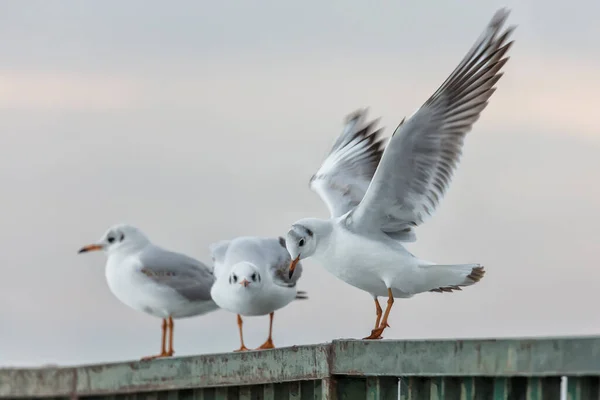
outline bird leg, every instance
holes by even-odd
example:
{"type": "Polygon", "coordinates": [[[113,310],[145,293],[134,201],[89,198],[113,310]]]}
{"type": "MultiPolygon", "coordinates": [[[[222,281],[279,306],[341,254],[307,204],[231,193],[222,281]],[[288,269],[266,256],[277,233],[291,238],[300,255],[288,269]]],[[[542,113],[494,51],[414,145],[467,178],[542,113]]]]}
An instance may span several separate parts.
{"type": "MultiPolygon", "coordinates": [[[[158,358],[168,357],[172,355],[172,352],[170,355],[166,350],[166,338],[168,325],[167,324],[167,320],[163,318],[162,325],[162,333],[161,346],[161,350],[160,354],[151,356],[144,357],[140,360],[145,361],[152,360],[158,358]]],[[[171,345],[172,347],[172,342],[171,345]]]]}
{"type": "Polygon", "coordinates": [[[243,322],[241,317],[238,313],[237,318],[237,323],[239,328],[239,332],[241,344],[241,347],[237,350],[234,351],[238,352],[250,350],[245,346],[243,338],[243,328],[242,330],[243,322]]]}
{"type": "Polygon", "coordinates": [[[174,333],[174,323],[172,317],[169,317],[168,322],[168,327],[170,331],[169,342],[169,350],[167,351],[167,355],[169,356],[173,356],[174,352],[173,346],[173,342],[174,338],[173,339],[174,333]]]}
{"type": "Polygon", "coordinates": [[[389,326],[387,322],[394,300],[392,290],[388,287],[388,297],[387,306],[384,314],[380,324],[377,328],[373,329],[371,333],[368,337],[362,338],[365,340],[382,339],[381,335],[385,329],[385,328],[389,326]]]}
{"type": "Polygon", "coordinates": [[[168,326],[167,321],[166,319],[163,319],[162,323],[162,327],[161,346],[161,353],[159,354],[166,354],[166,339],[168,326]]]}
{"type": "Polygon", "coordinates": [[[272,340],[272,328],[273,324],[274,312],[272,312],[268,315],[270,316],[269,335],[265,343],[261,345],[258,349],[271,349],[275,348],[275,347],[272,340]]]}
{"type": "Polygon", "coordinates": [[[388,297],[387,306],[381,322],[380,329],[384,329],[387,327],[389,327],[388,320],[389,315],[394,302],[394,298],[393,296],[392,289],[388,288],[388,297]]]}
{"type": "Polygon", "coordinates": [[[377,329],[379,326],[380,322],[383,312],[377,297],[374,297],[375,304],[376,308],[376,321],[374,329],[377,329]]]}

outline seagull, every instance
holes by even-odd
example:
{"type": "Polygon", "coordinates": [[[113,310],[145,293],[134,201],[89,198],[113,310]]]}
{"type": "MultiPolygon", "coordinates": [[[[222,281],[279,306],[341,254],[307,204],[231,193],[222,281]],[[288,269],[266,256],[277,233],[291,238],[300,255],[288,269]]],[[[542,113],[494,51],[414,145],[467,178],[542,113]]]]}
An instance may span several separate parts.
{"type": "Polygon", "coordinates": [[[152,243],[144,233],[136,227],[125,224],[119,224],[110,228],[98,242],[80,248],[79,253],[102,250],[108,254],[105,272],[108,285],[113,294],[121,301],[132,308],[162,319],[162,330],[161,349],[160,354],[142,358],[146,360],[172,356],[174,352],[173,345],[173,319],[190,317],[204,314],[219,309],[209,294],[215,279],[212,270],[202,263],[183,254],[166,250],[152,243]],[[167,332],[169,336],[167,349],[167,332]]]}
{"type": "Polygon", "coordinates": [[[366,123],[366,110],[360,110],[348,116],[343,130],[317,172],[310,180],[310,188],[317,193],[329,209],[330,219],[305,218],[294,223],[286,236],[287,248],[292,259],[288,272],[293,273],[299,260],[311,257],[341,280],[370,294],[375,299],[376,317],[375,327],[365,339],[379,339],[388,325],[388,317],[395,298],[409,298],[421,292],[452,292],[481,281],[485,272],[480,264],[441,265],[418,258],[409,252],[402,244],[416,241],[414,229],[433,214],[449,185],[454,171],[459,163],[464,138],[487,105],[502,74],[501,70],[509,58],[505,56],[513,42],[506,42],[515,27],[501,29],[510,11],[501,8],[495,14],[486,29],[454,71],[429,99],[411,117],[402,120],[385,146],[380,138],[381,130],[376,129],[377,121],[366,123]],[[384,314],[378,300],[379,295],[387,297],[387,306],[384,314]]]}
{"type": "Polygon", "coordinates": [[[298,263],[293,273],[288,275],[288,268],[291,261],[284,238],[239,237],[232,240],[225,240],[215,243],[210,246],[211,255],[213,259],[216,280],[211,290],[211,296],[218,306],[224,309],[237,314],[237,320],[239,331],[241,346],[237,351],[244,351],[248,350],[244,343],[242,327],[243,323],[242,316],[256,316],[269,315],[270,319],[268,339],[257,349],[270,349],[275,348],[272,338],[272,332],[274,312],[284,307],[296,299],[308,299],[305,292],[297,290],[297,282],[302,272],[302,266],[298,263]]]}

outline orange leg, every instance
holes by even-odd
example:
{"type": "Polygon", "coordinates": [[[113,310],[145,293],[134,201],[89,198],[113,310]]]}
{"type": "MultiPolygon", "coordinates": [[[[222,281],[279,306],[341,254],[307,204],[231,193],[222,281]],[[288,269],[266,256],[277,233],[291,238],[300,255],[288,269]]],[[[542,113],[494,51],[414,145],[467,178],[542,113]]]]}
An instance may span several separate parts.
{"type": "MultiPolygon", "coordinates": [[[[162,324],[162,333],[161,346],[161,350],[160,354],[151,356],[144,357],[143,356],[142,361],[152,360],[153,359],[171,356],[172,354],[173,353],[169,354],[166,350],[166,338],[168,325],[166,319],[163,319],[162,324]]],[[[171,349],[172,347],[172,336],[171,338],[171,349]]]]}
{"type": "Polygon", "coordinates": [[[381,335],[385,329],[385,328],[389,326],[387,321],[394,301],[392,290],[388,288],[388,297],[387,306],[384,314],[380,324],[377,328],[373,329],[370,335],[364,338],[365,340],[380,339],[382,338],[381,335]]]}
{"type": "Polygon", "coordinates": [[[239,328],[239,332],[241,344],[241,346],[238,350],[234,350],[238,352],[242,351],[245,351],[250,350],[245,346],[243,338],[243,328],[242,330],[243,322],[241,317],[238,313],[237,318],[237,323],[239,328]]]}
{"type": "Polygon", "coordinates": [[[173,343],[174,337],[173,339],[174,333],[174,323],[172,317],[169,317],[168,322],[168,327],[170,331],[169,342],[169,348],[167,352],[168,357],[169,356],[173,356],[174,352],[173,343]]]}
{"type": "Polygon", "coordinates": [[[376,319],[375,328],[373,329],[377,329],[379,326],[380,322],[383,312],[377,297],[374,298],[376,309],[376,319]]]}
{"type": "Polygon", "coordinates": [[[274,311],[269,314],[270,317],[269,334],[268,338],[265,343],[258,348],[259,349],[271,349],[275,348],[275,347],[272,340],[272,329],[273,325],[274,311]]]}

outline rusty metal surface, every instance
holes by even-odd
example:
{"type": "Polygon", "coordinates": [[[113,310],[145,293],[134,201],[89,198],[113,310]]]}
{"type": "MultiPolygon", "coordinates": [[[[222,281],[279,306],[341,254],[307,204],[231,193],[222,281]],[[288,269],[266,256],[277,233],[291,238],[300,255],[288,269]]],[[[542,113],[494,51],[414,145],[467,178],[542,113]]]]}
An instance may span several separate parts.
{"type": "Polygon", "coordinates": [[[27,369],[0,369],[0,397],[27,397],[85,395],[137,392],[189,388],[196,388],[233,385],[261,384],[288,381],[321,379],[329,376],[328,358],[330,349],[329,345],[311,345],[298,347],[281,348],[267,351],[255,351],[240,353],[229,353],[167,359],[160,359],[149,362],[128,362],[115,364],[95,365],[67,368],[27,369]]]}
{"type": "Polygon", "coordinates": [[[468,340],[404,341],[370,341],[350,340],[336,341],[332,342],[334,359],[332,374],[362,376],[557,376],[562,374],[571,376],[590,375],[600,375],[600,337],[583,337],[579,338],[552,338],[536,339],[468,340]]]}
{"type": "Polygon", "coordinates": [[[586,376],[582,377],[568,378],[567,391],[567,400],[582,400],[593,399],[595,400],[600,399],[600,377],[596,376],[586,376]]]}
{"type": "Polygon", "coordinates": [[[400,378],[399,395],[399,400],[413,400],[428,399],[432,400],[455,399],[523,400],[531,400],[560,399],[560,391],[561,377],[531,378],[519,377],[511,378],[473,377],[444,377],[426,378],[413,376],[415,377],[400,378]]]}
{"type": "Polygon", "coordinates": [[[123,399],[127,397],[110,397],[117,394],[138,393],[136,399],[146,398],[222,400],[251,398],[276,399],[361,399],[382,400],[395,399],[399,392],[402,399],[435,398],[469,398],[474,393],[490,399],[516,398],[522,395],[527,399],[552,398],[559,388],[561,375],[571,376],[568,387],[570,399],[597,398],[600,385],[600,338],[406,341],[364,341],[346,340],[325,344],[295,347],[255,352],[218,354],[148,361],[60,368],[26,369],[0,369],[0,398],[38,398],[42,397],[69,398],[94,395],[104,398],[123,399]]]}

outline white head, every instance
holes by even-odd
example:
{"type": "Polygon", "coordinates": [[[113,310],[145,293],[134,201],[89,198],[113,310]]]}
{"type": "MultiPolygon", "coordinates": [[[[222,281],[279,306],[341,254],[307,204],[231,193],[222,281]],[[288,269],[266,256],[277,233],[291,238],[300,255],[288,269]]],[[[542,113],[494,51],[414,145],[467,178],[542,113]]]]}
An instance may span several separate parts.
{"type": "Polygon", "coordinates": [[[294,224],[288,232],[285,241],[287,249],[292,259],[290,266],[290,276],[292,275],[297,263],[301,260],[312,256],[315,252],[317,247],[319,236],[323,234],[327,234],[331,229],[330,221],[308,218],[299,221],[294,224]]]}
{"type": "Polygon", "coordinates": [[[230,284],[237,290],[257,290],[261,288],[263,284],[263,279],[257,266],[249,262],[244,261],[236,264],[232,268],[228,279],[230,284]]]}
{"type": "Polygon", "coordinates": [[[124,224],[118,224],[107,230],[100,240],[95,243],[82,247],[79,251],[79,253],[102,250],[108,253],[135,251],[144,247],[150,243],[150,241],[145,234],[138,229],[130,225],[124,224]]]}

